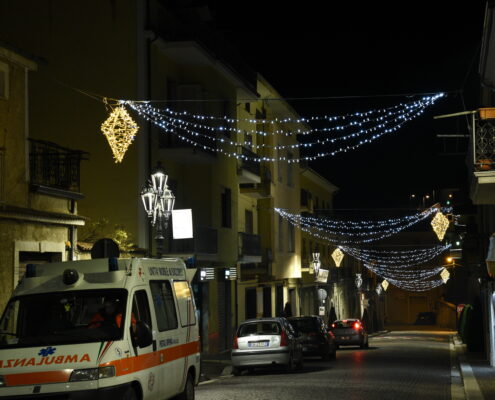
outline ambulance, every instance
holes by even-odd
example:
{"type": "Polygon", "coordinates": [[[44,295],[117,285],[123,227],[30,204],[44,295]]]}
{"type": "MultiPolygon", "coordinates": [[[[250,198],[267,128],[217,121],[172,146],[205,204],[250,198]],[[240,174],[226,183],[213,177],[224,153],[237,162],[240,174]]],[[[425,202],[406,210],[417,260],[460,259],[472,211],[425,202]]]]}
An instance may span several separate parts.
{"type": "Polygon", "coordinates": [[[89,399],[160,400],[177,396],[181,399],[192,400],[200,374],[200,346],[197,314],[190,282],[194,275],[195,269],[187,269],[181,259],[121,259],[111,258],[35,265],[28,265],[24,276],[6,307],[0,321],[0,399],[89,399]]]}

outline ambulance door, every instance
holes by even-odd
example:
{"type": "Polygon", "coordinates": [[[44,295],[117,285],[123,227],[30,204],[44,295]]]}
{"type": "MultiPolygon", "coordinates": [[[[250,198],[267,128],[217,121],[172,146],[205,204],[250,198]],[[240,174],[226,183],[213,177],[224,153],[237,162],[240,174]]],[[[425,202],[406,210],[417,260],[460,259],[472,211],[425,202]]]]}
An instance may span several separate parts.
{"type": "Polygon", "coordinates": [[[197,347],[190,344],[198,341],[196,326],[196,318],[194,302],[191,289],[187,281],[177,281],[179,280],[173,282],[174,290],[178,308],[179,320],[180,342],[184,350],[183,353],[184,357],[181,362],[182,374],[179,378],[182,387],[184,386],[187,376],[187,372],[190,366],[195,365],[195,354],[197,351],[197,347]]]}
{"type": "Polygon", "coordinates": [[[160,372],[159,380],[163,386],[163,397],[173,396],[179,393],[181,383],[178,378],[182,376],[181,360],[182,358],[180,343],[179,326],[172,286],[170,280],[150,280],[150,285],[157,324],[157,346],[164,363],[160,372]]]}
{"type": "MultiPolygon", "coordinates": [[[[132,340],[134,362],[132,368],[135,375],[141,381],[144,398],[149,399],[160,399],[163,397],[160,392],[160,387],[156,375],[159,368],[157,367],[160,363],[159,355],[156,349],[156,340],[153,340],[152,344],[143,348],[140,347],[132,340]]],[[[144,289],[139,289],[134,292],[133,297],[131,318],[128,319],[128,324],[132,338],[134,334],[135,324],[139,321],[145,322],[148,325],[152,332],[156,331],[156,327],[153,323],[153,319],[151,314],[148,291],[144,289]]]]}

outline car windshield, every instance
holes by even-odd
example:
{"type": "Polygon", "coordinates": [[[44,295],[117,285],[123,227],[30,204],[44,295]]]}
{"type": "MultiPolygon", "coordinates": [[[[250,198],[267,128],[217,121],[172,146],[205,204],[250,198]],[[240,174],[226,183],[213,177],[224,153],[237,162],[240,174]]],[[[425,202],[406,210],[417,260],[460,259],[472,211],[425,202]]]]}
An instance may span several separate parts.
{"type": "Polygon", "coordinates": [[[281,331],[280,326],[278,322],[252,322],[241,325],[239,329],[238,337],[252,336],[259,335],[279,335],[281,331]]]}
{"type": "Polygon", "coordinates": [[[115,340],[122,338],[127,290],[93,290],[91,291],[74,291],[62,293],[41,294],[18,297],[10,300],[0,321],[0,348],[92,342],[115,340]]]}
{"type": "Polygon", "coordinates": [[[336,321],[333,323],[335,326],[335,328],[352,328],[355,322],[359,322],[356,320],[346,320],[344,321],[336,321]]]}
{"type": "Polygon", "coordinates": [[[299,318],[297,319],[291,319],[289,320],[291,324],[295,329],[297,331],[304,333],[316,332],[320,329],[318,329],[318,325],[316,319],[310,318],[299,318]]]}

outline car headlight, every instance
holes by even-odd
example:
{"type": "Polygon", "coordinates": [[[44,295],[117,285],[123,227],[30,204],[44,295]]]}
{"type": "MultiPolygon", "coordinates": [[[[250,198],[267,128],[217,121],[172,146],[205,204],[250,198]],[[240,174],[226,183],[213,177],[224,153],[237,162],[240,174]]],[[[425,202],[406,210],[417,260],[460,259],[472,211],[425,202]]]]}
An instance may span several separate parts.
{"type": "Polygon", "coordinates": [[[84,381],[94,380],[107,378],[115,376],[115,366],[106,366],[106,367],[83,369],[74,370],[71,375],[70,380],[71,382],[84,381]]]}
{"type": "Polygon", "coordinates": [[[6,386],[5,380],[3,376],[0,375],[0,387],[6,386]]]}

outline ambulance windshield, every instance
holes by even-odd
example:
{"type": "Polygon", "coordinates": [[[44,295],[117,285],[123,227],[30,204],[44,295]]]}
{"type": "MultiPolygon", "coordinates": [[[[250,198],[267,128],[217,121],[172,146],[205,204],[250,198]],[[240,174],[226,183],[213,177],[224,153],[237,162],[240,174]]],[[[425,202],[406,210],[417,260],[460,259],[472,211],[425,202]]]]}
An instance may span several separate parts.
{"type": "Polygon", "coordinates": [[[73,291],[61,293],[40,294],[18,297],[11,300],[7,306],[0,322],[0,348],[64,344],[117,340],[122,338],[127,291],[123,290],[88,290],[84,291],[73,291]]]}

